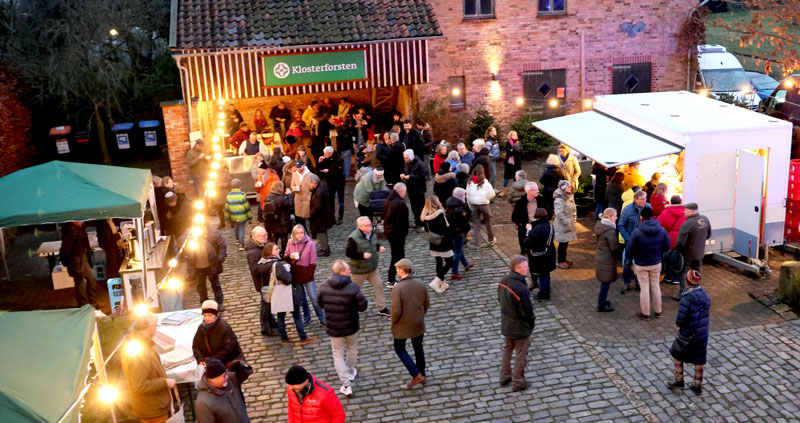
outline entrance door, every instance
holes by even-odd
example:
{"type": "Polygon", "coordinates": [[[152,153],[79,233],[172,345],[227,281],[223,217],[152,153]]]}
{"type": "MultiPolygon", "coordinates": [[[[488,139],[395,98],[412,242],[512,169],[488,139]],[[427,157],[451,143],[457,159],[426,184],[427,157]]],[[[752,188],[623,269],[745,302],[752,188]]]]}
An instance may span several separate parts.
{"type": "Polygon", "coordinates": [[[529,71],[522,72],[523,80],[523,94],[527,104],[538,114],[541,114],[541,119],[547,119],[555,117],[563,116],[565,113],[566,94],[565,90],[566,84],[566,74],[565,69],[551,69],[553,70],[529,71]]]}
{"type": "Polygon", "coordinates": [[[612,94],[618,94],[641,93],[651,92],[652,67],[651,63],[636,63],[638,64],[620,65],[616,65],[612,67],[612,94]]]}
{"type": "Polygon", "coordinates": [[[734,230],[733,251],[747,257],[758,258],[758,247],[760,240],[761,223],[764,200],[763,192],[766,158],[744,150],[737,150],[737,170],[734,213],[734,230]]]}

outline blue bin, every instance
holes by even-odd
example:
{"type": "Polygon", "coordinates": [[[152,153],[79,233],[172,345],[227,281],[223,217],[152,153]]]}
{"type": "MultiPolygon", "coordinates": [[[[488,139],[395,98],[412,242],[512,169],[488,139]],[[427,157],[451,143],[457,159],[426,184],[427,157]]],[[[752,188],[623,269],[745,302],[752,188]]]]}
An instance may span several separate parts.
{"type": "Polygon", "coordinates": [[[107,281],[108,290],[109,296],[109,300],[112,313],[116,314],[120,312],[122,308],[122,303],[124,296],[124,288],[123,283],[121,278],[112,278],[107,281]]]}
{"type": "Polygon", "coordinates": [[[140,139],[142,140],[142,144],[141,148],[147,158],[155,158],[161,156],[161,147],[165,142],[166,135],[161,128],[161,123],[157,120],[148,120],[144,121],[140,121],[138,124],[140,131],[140,139]]]}

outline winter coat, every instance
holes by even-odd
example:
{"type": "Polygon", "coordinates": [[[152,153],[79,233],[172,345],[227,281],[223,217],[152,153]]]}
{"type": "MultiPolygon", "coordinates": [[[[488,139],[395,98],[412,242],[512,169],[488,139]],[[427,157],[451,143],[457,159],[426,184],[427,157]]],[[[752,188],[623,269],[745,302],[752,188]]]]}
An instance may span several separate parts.
{"type": "Polygon", "coordinates": [[[256,290],[260,292],[260,289],[263,283],[268,283],[268,280],[261,280],[262,276],[259,271],[258,262],[261,258],[263,254],[263,245],[259,245],[251,238],[245,243],[245,252],[248,265],[256,290]]]}
{"type": "Polygon", "coordinates": [[[453,191],[457,186],[456,176],[454,172],[441,173],[441,171],[435,175],[434,180],[433,192],[439,199],[441,204],[445,204],[446,200],[451,196],[453,191]]]}
{"type": "Polygon", "coordinates": [[[639,266],[651,266],[661,263],[663,254],[670,249],[670,244],[669,237],[665,229],[654,219],[649,219],[640,223],[635,231],[634,230],[629,240],[626,244],[626,256],[632,257],[635,264],[639,266]]]}
{"type": "Polygon", "coordinates": [[[485,147],[475,154],[472,164],[471,170],[475,169],[478,165],[482,166],[485,173],[488,176],[490,172],[490,164],[491,160],[489,156],[489,149],[485,147]]]}
{"type": "MultiPolygon", "coordinates": [[[[460,163],[464,163],[468,165],[470,170],[470,173],[474,168],[474,164],[475,154],[471,151],[467,151],[467,153],[463,155],[459,154],[460,158],[460,163]]],[[[484,168],[485,173],[488,173],[486,168],[485,170],[484,168]]]]}
{"type": "Polygon", "coordinates": [[[466,203],[458,198],[450,196],[445,205],[447,218],[450,225],[453,236],[462,237],[466,237],[471,228],[471,210],[467,207],[466,203]]]}
{"type": "Polygon", "coordinates": [[[424,317],[430,306],[430,300],[426,286],[419,280],[410,275],[400,279],[391,291],[391,329],[394,339],[410,339],[424,334],[425,330],[424,317]]]}
{"type": "Polygon", "coordinates": [[[263,206],[265,198],[271,193],[271,189],[274,183],[280,180],[278,175],[271,167],[266,169],[259,169],[258,180],[263,184],[259,187],[256,187],[255,189],[259,196],[259,206],[263,211],[263,206]]]}
{"type": "Polygon", "coordinates": [[[579,178],[581,174],[581,169],[578,161],[574,154],[570,153],[565,161],[559,154],[560,165],[565,178],[565,179],[569,181],[573,189],[573,192],[577,190],[579,186],[579,178]]]}
{"type": "Polygon", "coordinates": [[[470,173],[460,172],[456,172],[456,176],[457,186],[463,189],[466,189],[469,182],[471,178],[469,174],[470,173]]]}
{"type": "Polygon", "coordinates": [[[596,278],[599,282],[609,283],[617,280],[618,276],[616,252],[618,251],[619,245],[615,228],[605,224],[601,220],[595,224],[594,233],[597,238],[595,256],[596,264],[595,268],[596,278]]]}
{"type": "Polygon", "coordinates": [[[620,213],[618,216],[621,216],[621,212],[625,212],[624,211],[629,205],[633,203],[634,197],[635,192],[631,189],[628,189],[621,194],[622,205],[620,213]]]}
{"type": "Polygon", "coordinates": [[[212,204],[217,206],[224,205],[227,199],[227,196],[231,189],[231,177],[229,169],[226,165],[221,165],[218,171],[218,177],[215,186],[217,192],[216,195],[212,200],[212,204]]]}
{"type": "Polygon", "coordinates": [[[501,313],[501,332],[504,337],[511,339],[522,339],[529,338],[535,326],[535,316],[530,296],[525,279],[527,275],[522,275],[512,270],[509,274],[504,277],[500,282],[497,289],[501,313]]]}
{"type": "Polygon", "coordinates": [[[617,211],[617,215],[621,216],[623,201],[621,197],[625,190],[622,184],[614,183],[610,183],[606,189],[606,194],[605,201],[606,207],[613,208],[617,211]]]}
{"type": "Polygon", "coordinates": [[[228,384],[222,388],[216,388],[208,382],[207,378],[203,377],[196,383],[198,393],[195,402],[195,409],[196,423],[218,423],[222,422],[229,423],[249,423],[250,421],[240,387],[241,383],[236,373],[228,372],[228,384]]]}
{"type": "MultiPolygon", "coordinates": [[[[384,168],[386,167],[386,159],[389,152],[389,146],[383,143],[378,143],[375,147],[375,155],[378,161],[378,165],[384,168]]],[[[375,163],[372,164],[375,166],[375,163]]]]}
{"type": "Polygon", "coordinates": [[[639,174],[638,171],[632,169],[625,173],[625,177],[622,184],[625,190],[631,189],[632,187],[637,186],[644,189],[645,181],[644,177],[639,174]]]}
{"type": "Polygon", "coordinates": [[[702,259],[705,253],[705,241],[710,238],[712,233],[710,222],[705,215],[696,214],[687,218],[680,228],[675,249],[679,252],[683,254],[686,263],[702,259]]]}
{"type": "Polygon", "coordinates": [[[571,242],[577,240],[577,232],[574,219],[575,207],[571,193],[567,193],[561,189],[557,189],[554,193],[554,220],[555,238],[559,243],[564,242],[571,242]]]}
{"type": "Polygon", "coordinates": [[[405,201],[396,191],[392,190],[386,200],[384,205],[383,216],[384,232],[389,240],[398,240],[405,239],[408,234],[409,228],[409,211],[405,201]]]}
{"type": "Polygon", "coordinates": [[[445,216],[445,209],[442,208],[431,214],[423,216],[422,220],[426,223],[429,233],[433,233],[444,236],[443,237],[439,245],[429,243],[429,249],[433,252],[445,252],[452,251],[453,247],[451,230],[445,216]]]}
{"type": "Polygon", "coordinates": [[[178,201],[175,207],[165,206],[165,219],[162,223],[163,231],[168,235],[170,235],[176,238],[180,237],[192,224],[192,219],[190,207],[185,201],[178,201]]]}
{"type": "MultiPolygon", "coordinates": [[[[433,170],[435,174],[438,174],[440,170],[441,166],[442,163],[446,161],[446,156],[443,156],[439,154],[435,154],[433,158],[433,170]]],[[[451,168],[451,171],[455,171],[455,169],[451,168]]]]}
{"type": "Polygon", "coordinates": [[[344,423],[346,418],[346,413],[333,388],[327,384],[317,379],[313,374],[309,373],[310,378],[308,391],[301,403],[299,394],[287,386],[288,404],[288,423],[344,423]]]}
{"type": "MultiPolygon", "coordinates": [[[[641,209],[635,204],[631,204],[630,206],[623,209],[621,216],[618,221],[618,226],[621,244],[629,241],[634,230],[639,226],[641,219],[641,209]]],[[[650,205],[645,203],[645,207],[650,208],[650,205]]]]}
{"type": "Polygon", "coordinates": [[[305,175],[301,177],[299,171],[295,171],[292,175],[291,189],[294,193],[295,217],[308,218],[310,215],[310,205],[311,197],[310,180],[311,172],[307,171],[305,175]],[[299,190],[295,190],[295,187],[299,187],[299,190]]]}
{"type": "Polygon", "coordinates": [[[522,168],[522,155],[523,149],[521,141],[512,142],[514,140],[508,140],[505,146],[506,153],[506,157],[504,160],[504,179],[510,180],[514,180],[516,172],[522,168]]]}
{"type": "Polygon", "coordinates": [[[62,227],[62,241],[59,253],[60,259],[62,264],[67,267],[68,273],[73,278],[78,276],[89,277],[93,275],[92,256],[92,250],[84,225],[78,226],[70,222],[66,224],[62,227]]]}
{"type": "Polygon", "coordinates": [[[360,330],[359,321],[359,313],[367,310],[368,302],[358,286],[351,279],[350,275],[342,275],[334,274],[318,287],[317,298],[318,304],[325,310],[326,324],[326,333],[331,337],[345,337],[355,334],[360,330]]]}
{"type": "Polygon", "coordinates": [[[204,157],[202,159],[199,154],[205,154],[205,151],[199,151],[193,147],[187,150],[185,156],[191,179],[196,182],[204,180],[207,176],[208,161],[204,157]]]}
{"type": "Polygon", "coordinates": [[[595,202],[602,204],[606,204],[606,207],[609,207],[607,202],[606,195],[606,191],[608,183],[608,170],[600,164],[595,162],[592,168],[592,173],[595,177],[595,182],[593,195],[595,202]]]}
{"type": "Polygon", "coordinates": [[[679,310],[676,319],[676,324],[679,328],[679,334],[684,337],[691,339],[685,356],[690,357],[687,362],[700,365],[706,364],[706,358],[709,329],[709,320],[710,300],[708,294],[699,286],[688,288],[681,296],[679,310]]]}
{"type": "Polygon", "coordinates": [[[344,161],[338,153],[334,152],[330,158],[325,158],[317,164],[317,174],[320,178],[329,187],[331,191],[335,191],[345,186],[345,182],[343,170],[344,165],[344,161]],[[323,172],[323,170],[328,170],[328,172],[323,172]]]}
{"type": "Polygon", "coordinates": [[[662,195],[654,193],[650,198],[649,201],[653,210],[654,216],[658,217],[669,203],[666,198],[662,195]]]}
{"type": "Polygon", "coordinates": [[[425,148],[424,142],[420,133],[417,129],[413,128],[405,132],[405,134],[400,140],[406,145],[408,149],[412,149],[415,156],[421,158],[425,155],[429,153],[429,150],[425,148]]]}
{"type": "Polygon", "coordinates": [[[283,169],[283,175],[281,180],[286,190],[287,189],[291,189],[292,182],[292,178],[294,173],[294,166],[290,166],[290,164],[287,164],[283,169]]]}
{"type": "Polygon", "coordinates": [[[352,274],[367,274],[377,269],[379,258],[379,246],[377,234],[373,231],[368,240],[366,235],[357,228],[348,237],[346,246],[345,255],[350,259],[349,262],[352,274]],[[368,258],[364,258],[364,253],[369,253],[372,255],[368,258]]]}
{"type": "Polygon", "coordinates": [[[261,292],[262,284],[268,284],[271,275],[273,263],[277,265],[275,267],[276,275],[276,281],[284,285],[293,285],[293,279],[290,272],[285,267],[279,256],[264,256],[264,263],[257,264],[257,270],[259,278],[254,278],[254,287],[257,292],[261,292]]]}
{"type": "MultiPolygon", "coordinates": [[[[211,275],[219,275],[223,270],[223,264],[227,255],[227,245],[225,240],[221,235],[218,230],[210,225],[208,225],[198,239],[198,242],[205,242],[209,265],[211,275]]],[[[192,276],[192,280],[194,280],[195,267],[197,250],[192,251],[186,248],[181,255],[186,266],[187,273],[192,276]]],[[[189,234],[189,229],[178,239],[178,245],[182,245],[184,241],[189,234]]]]}
{"type": "Polygon", "coordinates": [[[532,275],[546,275],[556,269],[556,249],[554,243],[554,231],[547,217],[534,220],[531,224],[532,227],[522,242],[528,252],[528,256],[530,271],[532,275]]]}
{"type": "Polygon", "coordinates": [[[400,176],[403,173],[405,165],[403,154],[406,148],[404,144],[400,142],[395,142],[390,146],[385,160],[384,161],[385,178],[387,184],[394,184],[401,181],[400,176]]]}
{"type": "MultiPolygon", "coordinates": [[[[528,205],[529,201],[527,195],[525,195],[517,201],[514,205],[511,218],[512,222],[519,226],[524,226],[532,222],[529,218],[528,211],[528,205]]],[[[541,194],[534,199],[536,203],[538,208],[542,200],[541,194]]]]}
{"type": "Polygon", "coordinates": [[[540,183],[542,184],[542,190],[541,194],[544,201],[539,207],[545,208],[548,212],[548,216],[553,216],[554,200],[553,194],[558,188],[558,183],[562,180],[566,179],[560,167],[553,165],[548,165],[544,171],[540,179],[540,183]]]}
{"type": "Polygon", "coordinates": [[[522,179],[513,181],[510,185],[507,194],[508,202],[514,204],[521,198],[526,195],[525,186],[529,181],[523,177],[522,179]]]}
{"type": "Polygon", "coordinates": [[[234,360],[242,354],[237,338],[233,330],[227,322],[218,316],[213,325],[207,329],[202,322],[198,327],[192,345],[193,355],[198,363],[203,362],[206,357],[214,357],[226,364],[234,360]]]}
{"type": "Polygon", "coordinates": [[[312,233],[324,233],[335,224],[335,218],[334,211],[331,206],[329,189],[325,184],[319,184],[316,189],[312,190],[312,194],[310,206],[310,211],[309,228],[312,233]]]}
{"type": "Polygon", "coordinates": [[[415,156],[413,160],[405,165],[404,174],[409,177],[405,181],[407,188],[407,192],[412,195],[415,194],[426,194],[426,179],[428,175],[428,170],[427,168],[420,158],[415,156]]]}
{"type": "Polygon", "coordinates": [[[675,248],[679,232],[682,225],[686,219],[683,205],[673,205],[665,207],[662,213],[658,217],[659,222],[665,230],[667,230],[671,243],[671,249],[675,248]]]}
{"type": "MultiPolygon", "coordinates": [[[[306,235],[298,242],[292,235],[287,243],[284,255],[284,260],[294,266],[316,266],[318,258],[315,245],[310,236],[306,235]],[[299,259],[295,260],[291,258],[291,253],[300,253],[299,259]]],[[[304,284],[312,281],[315,279],[307,280],[301,280],[297,277],[294,277],[294,284],[304,284]]]]}
{"type": "Polygon", "coordinates": [[[171,397],[166,382],[166,374],[159,355],[154,349],[154,342],[149,338],[134,335],[142,346],[141,352],[137,355],[121,354],[122,366],[128,389],[127,394],[133,415],[141,419],[153,418],[167,415],[170,410],[171,397]]]}
{"type": "Polygon", "coordinates": [[[370,193],[374,191],[382,191],[387,190],[387,182],[386,178],[382,178],[376,183],[373,178],[374,170],[370,170],[360,178],[354,189],[353,196],[355,201],[361,206],[369,208],[370,206],[370,193]]]}
{"type": "Polygon", "coordinates": [[[467,202],[470,206],[477,205],[488,205],[495,196],[495,191],[488,179],[479,185],[471,181],[467,184],[466,192],[467,196],[467,202]]]}
{"type": "Polygon", "coordinates": [[[265,229],[271,234],[286,234],[291,232],[291,216],[294,210],[293,196],[284,194],[271,193],[265,197],[265,204],[268,202],[275,204],[275,213],[271,215],[267,214],[264,215],[264,221],[265,229]]]}
{"type": "Polygon", "coordinates": [[[240,223],[250,221],[252,217],[251,210],[246,194],[240,188],[234,188],[227,196],[224,208],[224,215],[226,220],[232,223],[240,223]]]}

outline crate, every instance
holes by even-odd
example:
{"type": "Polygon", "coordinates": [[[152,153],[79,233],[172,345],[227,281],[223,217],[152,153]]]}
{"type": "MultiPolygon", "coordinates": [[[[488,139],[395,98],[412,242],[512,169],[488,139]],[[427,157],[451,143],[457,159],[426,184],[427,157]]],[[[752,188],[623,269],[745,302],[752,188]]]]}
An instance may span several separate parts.
{"type": "Polygon", "coordinates": [[[124,289],[123,282],[121,278],[111,278],[107,282],[109,297],[110,306],[113,314],[114,313],[122,310],[122,303],[124,296],[124,289]]]}
{"type": "Polygon", "coordinates": [[[74,288],[74,281],[72,277],[68,275],[68,272],[66,267],[60,264],[55,266],[51,274],[52,277],[53,287],[54,290],[70,288],[74,288]]]}

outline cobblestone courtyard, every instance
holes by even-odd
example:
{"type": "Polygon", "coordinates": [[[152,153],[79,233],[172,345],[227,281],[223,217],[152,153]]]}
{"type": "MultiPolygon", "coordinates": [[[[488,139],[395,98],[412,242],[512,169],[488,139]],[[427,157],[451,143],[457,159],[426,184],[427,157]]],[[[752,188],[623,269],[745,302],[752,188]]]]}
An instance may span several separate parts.
{"type": "MultiPolygon", "coordinates": [[[[498,198],[493,207],[499,244],[479,251],[467,246],[467,257],[477,265],[460,281],[452,282],[450,292],[440,296],[431,291],[431,307],[426,319],[425,347],[429,384],[410,391],[400,389],[410,378],[393,350],[389,319],[376,315],[373,290],[366,283],[364,291],[372,306],[363,314],[359,342],[358,373],[352,399],[341,397],[350,421],[357,422],[660,422],[800,422],[800,322],[785,320],[747,295],[751,286],[764,283],[718,265],[706,265],[704,283],[712,299],[711,335],[703,395],[698,397],[690,391],[670,392],[665,384],[672,376],[672,360],[667,351],[676,333],[674,321],[678,303],[670,299],[674,287],[662,284],[665,319],[643,322],[633,317],[638,308],[638,295],[621,295],[614,288],[610,298],[618,311],[604,314],[594,312],[598,284],[593,278],[593,244],[588,227],[594,222],[581,219],[580,240],[570,247],[570,258],[576,263],[573,269],[553,272],[553,301],[534,304],[537,317],[526,375],[533,386],[520,394],[499,386],[499,362],[503,339],[499,332],[499,307],[496,297],[496,282],[508,271],[506,262],[517,251],[516,231],[508,221],[510,209],[506,200],[498,198]]],[[[286,421],[285,371],[296,362],[339,390],[328,338],[321,326],[313,322],[308,331],[318,339],[308,346],[281,346],[279,338],[259,335],[257,294],[253,289],[243,252],[230,248],[222,279],[228,310],[223,316],[231,323],[255,372],[244,386],[250,416],[257,422],[286,421]]],[[[348,207],[344,224],[331,229],[332,257],[320,258],[317,274],[319,284],[326,278],[335,259],[344,257],[345,238],[354,228],[355,209],[348,207]]],[[[425,234],[410,234],[406,249],[420,279],[428,283],[434,276],[434,259],[429,255],[425,234]]],[[[198,307],[195,291],[185,293],[187,306],[198,307]]],[[[389,252],[381,256],[380,269],[385,278],[389,252]]],[[[233,242],[229,228],[225,234],[230,246],[233,242]]],[[[349,184],[346,205],[352,204],[349,184]]],[[[290,338],[298,339],[290,323],[290,338]]]]}

